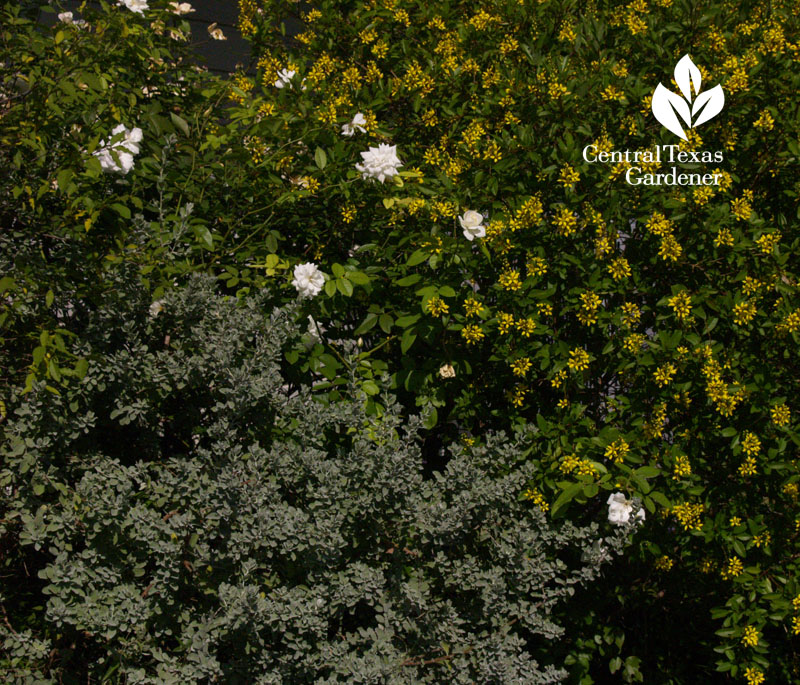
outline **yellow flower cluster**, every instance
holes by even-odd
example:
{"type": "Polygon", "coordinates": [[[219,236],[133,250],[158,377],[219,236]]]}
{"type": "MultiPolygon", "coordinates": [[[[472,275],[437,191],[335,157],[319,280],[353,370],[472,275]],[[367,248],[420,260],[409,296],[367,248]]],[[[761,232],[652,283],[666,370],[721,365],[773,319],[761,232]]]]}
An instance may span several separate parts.
{"type": "Polygon", "coordinates": [[[756,304],[751,301],[746,301],[736,304],[733,308],[733,317],[734,323],[740,326],[745,326],[754,318],[757,310],[756,304]]]}
{"type": "Polygon", "coordinates": [[[755,241],[763,253],[768,255],[772,253],[775,246],[777,245],[781,238],[780,232],[777,231],[763,234],[755,241]]]}
{"type": "Polygon", "coordinates": [[[532,501],[542,512],[547,512],[549,509],[549,505],[540,491],[536,489],[529,488],[524,491],[523,496],[524,499],[532,501]]]}
{"type": "Polygon", "coordinates": [[[641,316],[641,313],[637,305],[631,302],[625,302],[622,306],[622,324],[627,327],[632,327],[638,324],[641,316]]]}
{"type": "Polygon", "coordinates": [[[521,377],[525,377],[532,366],[530,358],[526,357],[522,357],[510,363],[510,366],[514,375],[521,377]]]}
{"type": "Polygon", "coordinates": [[[468,324],[462,328],[461,335],[469,345],[475,344],[484,338],[485,334],[482,328],[476,324],[468,324]]]}
{"type": "Polygon", "coordinates": [[[625,456],[630,452],[629,444],[624,439],[620,438],[608,445],[605,450],[604,455],[606,458],[615,463],[623,463],[625,456]]]}
{"type": "Polygon", "coordinates": [[[470,317],[480,315],[484,308],[482,303],[472,297],[471,297],[464,300],[464,304],[465,316],[470,317]]]}
{"type": "Polygon", "coordinates": [[[742,644],[749,647],[754,647],[758,645],[759,637],[758,632],[755,627],[749,625],[744,628],[743,634],[741,640],[742,644]]]}
{"type": "Polygon", "coordinates": [[[704,504],[693,504],[685,502],[677,504],[672,507],[671,512],[682,526],[686,530],[700,530],[703,525],[702,517],[705,510],[704,504]]]}
{"type": "Polygon", "coordinates": [[[569,358],[567,364],[572,371],[582,371],[588,369],[589,365],[589,356],[587,352],[581,348],[577,347],[569,352],[569,358]]]}
{"type": "Polygon", "coordinates": [[[683,455],[679,455],[675,459],[673,467],[673,479],[676,480],[690,476],[692,473],[691,465],[687,456],[683,455]]]}
{"type": "Polygon", "coordinates": [[[761,131],[769,131],[773,129],[774,125],[774,119],[771,114],[767,109],[763,109],[758,118],[753,124],[754,128],[755,128],[761,131]]]}
{"type": "Polygon", "coordinates": [[[671,381],[677,370],[675,366],[671,363],[666,363],[661,366],[653,373],[653,377],[656,383],[661,387],[667,386],[671,381]]]}
{"type": "Polygon", "coordinates": [[[514,319],[513,315],[505,312],[499,312],[497,316],[498,322],[498,332],[502,334],[507,334],[514,324],[514,319]]]}
{"type": "Polygon", "coordinates": [[[561,170],[559,176],[559,183],[565,188],[572,189],[580,178],[579,173],[570,165],[565,165],[561,170]]]}
{"type": "Polygon", "coordinates": [[[757,471],[757,466],[755,458],[751,456],[747,456],[739,467],[738,471],[741,476],[746,477],[756,475],[757,471]]]}
{"type": "Polygon", "coordinates": [[[759,454],[761,449],[761,443],[758,437],[754,434],[752,432],[746,431],[743,436],[742,442],[741,443],[743,452],[748,455],[754,456],[759,454]]]}
{"type": "Polygon", "coordinates": [[[731,211],[737,220],[744,221],[748,220],[752,213],[752,208],[747,198],[745,196],[740,198],[736,198],[730,202],[731,211]]]}
{"type": "Polygon", "coordinates": [[[562,458],[559,464],[559,470],[565,474],[573,474],[580,476],[596,476],[597,470],[590,460],[579,458],[575,452],[562,458]]]}
{"type": "Polygon", "coordinates": [[[643,334],[633,333],[626,337],[623,342],[623,347],[628,353],[635,354],[641,352],[646,342],[646,338],[643,334]]]}
{"type": "Polygon", "coordinates": [[[576,232],[577,228],[577,219],[574,213],[569,209],[565,207],[561,207],[556,212],[553,222],[557,229],[558,234],[567,237],[576,232]]]}
{"type": "Polygon", "coordinates": [[[655,568],[660,571],[666,572],[672,569],[674,565],[674,560],[667,555],[663,555],[654,562],[655,568]]]}
{"type": "Polygon", "coordinates": [[[722,367],[710,354],[710,349],[709,354],[701,371],[706,380],[706,392],[708,397],[715,406],[716,410],[723,416],[730,416],[736,408],[739,403],[744,399],[745,393],[743,387],[736,392],[730,392],[727,385],[722,378],[722,367]]]}
{"type": "Polygon", "coordinates": [[[522,406],[526,395],[526,391],[524,387],[518,384],[514,389],[507,392],[506,394],[508,399],[513,406],[518,408],[522,406]]]}
{"type": "Polygon", "coordinates": [[[437,317],[449,313],[449,306],[442,299],[437,296],[432,298],[427,301],[426,308],[431,315],[437,317]]]}
{"type": "Polygon", "coordinates": [[[627,259],[623,257],[618,257],[609,264],[607,268],[610,274],[615,281],[620,281],[625,279],[632,275],[631,268],[627,259]]]}
{"type": "Polygon", "coordinates": [[[510,291],[516,291],[520,289],[522,284],[519,272],[516,269],[506,268],[499,277],[498,282],[503,289],[510,291]]]}
{"type": "Polygon", "coordinates": [[[587,291],[580,294],[581,305],[577,315],[578,320],[584,325],[588,326],[597,322],[597,311],[601,304],[601,299],[597,294],[591,291],[587,291]]]}
{"type": "Polygon", "coordinates": [[[771,413],[771,419],[774,424],[779,427],[787,425],[790,421],[791,413],[788,407],[784,404],[779,404],[772,407],[770,411],[771,413]]]}
{"type": "Polygon", "coordinates": [[[684,290],[669,298],[668,303],[673,310],[676,316],[682,323],[691,319],[691,296],[688,291],[684,290]]]}
{"type": "Polygon", "coordinates": [[[763,672],[759,669],[754,667],[747,667],[744,672],[744,675],[747,681],[747,685],[762,685],[765,681],[765,676],[763,672]]]}

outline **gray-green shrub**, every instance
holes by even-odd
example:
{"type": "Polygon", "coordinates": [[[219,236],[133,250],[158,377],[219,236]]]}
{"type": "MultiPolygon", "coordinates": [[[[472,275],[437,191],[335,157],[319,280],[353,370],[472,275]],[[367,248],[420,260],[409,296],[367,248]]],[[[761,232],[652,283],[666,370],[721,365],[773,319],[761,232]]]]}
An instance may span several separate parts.
{"type": "MultiPolygon", "coordinates": [[[[85,377],[58,396],[40,386],[18,399],[6,435],[1,483],[8,495],[0,535],[18,544],[41,581],[41,604],[29,626],[1,627],[6,655],[0,663],[17,681],[88,677],[126,683],[546,683],[562,681],[565,672],[547,660],[547,646],[563,632],[552,619],[577,586],[596,578],[604,561],[621,550],[626,529],[602,541],[597,528],[550,521],[522,495],[535,467],[520,458],[527,436],[491,435],[481,447],[450,446],[445,470],[424,476],[420,417],[404,420],[390,393],[383,391],[384,415],[368,416],[353,384],[343,400],[326,406],[287,383],[281,369],[283,351],[301,342],[296,305],[270,311],[267,295],[239,300],[217,296],[212,280],[199,278],[168,295],[155,317],[139,289],[121,283],[114,301],[90,313],[80,343],[91,363],[85,377]]],[[[15,587],[6,587],[1,598],[5,606],[18,604],[15,587]]]]}

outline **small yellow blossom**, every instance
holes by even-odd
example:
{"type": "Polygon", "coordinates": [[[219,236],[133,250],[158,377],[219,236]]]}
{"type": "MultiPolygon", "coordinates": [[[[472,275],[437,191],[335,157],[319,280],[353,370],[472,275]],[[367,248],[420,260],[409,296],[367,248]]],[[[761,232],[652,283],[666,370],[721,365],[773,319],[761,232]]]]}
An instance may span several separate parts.
{"type": "Polygon", "coordinates": [[[531,359],[527,357],[523,357],[514,361],[510,363],[513,374],[520,377],[525,377],[532,366],[531,359]]]}
{"type": "Polygon", "coordinates": [[[568,365],[571,370],[576,371],[582,371],[588,369],[589,365],[589,356],[587,352],[581,348],[577,347],[569,352],[569,356],[568,365]]]}
{"type": "Polygon", "coordinates": [[[429,299],[426,305],[427,310],[434,316],[437,317],[449,313],[449,307],[440,297],[434,297],[429,299]]]}
{"type": "Polygon", "coordinates": [[[615,463],[622,463],[625,457],[629,452],[629,444],[623,439],[621,438],[616,440],[607,446],[605,450],[604,456],[615,463]]]}
{"type": "Polygon", "coordinates": [[[754,647],[758,645],[759,638],[758,631],[752,626],[747,625],[744,629],[743,635],[741,639],[742,644],[750,647],[754,647]]]}
{"type": "Polygon", "coordinates": [[[660,387],[664,387],[670,383],[677,370],[675,366],[671,363],[666,363],[657,369],[653,374],[653,378],[660,387]]]}
{"type": "Polygon", "coordinates": [[[739,576],[743,571],[743,563],[738,557],[732,556],[728,558],[726,565],[723,568],[720,573],[723,579],[726,580],[739,576]]]}
{"type": "Polygon", "coordinates": [[[470,324],[463,327],[461,331],[461,335],[469,345],[477,343],[485,337],[485,333],[479,325],[475,324],[470,324]]]}

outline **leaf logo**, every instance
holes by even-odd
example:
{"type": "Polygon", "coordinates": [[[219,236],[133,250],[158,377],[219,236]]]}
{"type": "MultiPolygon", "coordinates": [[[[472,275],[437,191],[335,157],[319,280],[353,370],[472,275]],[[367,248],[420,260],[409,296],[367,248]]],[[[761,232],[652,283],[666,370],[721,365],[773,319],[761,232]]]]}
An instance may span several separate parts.
{"type": "Polygon", "coordinates": [[[675,66],[674,77],[684,97],[674,93],[659,83],[652,97],[652,111],[655,117],[663,126],[682,139],[688,140],[678,116],[683,120],[688,128],[696,127],[710,120],[722,110],[725,100],[724,93],[720,84],[707,91],[700,93],[700,87],[702,79],[700,71],[688,55],[684,55],[675,66]]]}

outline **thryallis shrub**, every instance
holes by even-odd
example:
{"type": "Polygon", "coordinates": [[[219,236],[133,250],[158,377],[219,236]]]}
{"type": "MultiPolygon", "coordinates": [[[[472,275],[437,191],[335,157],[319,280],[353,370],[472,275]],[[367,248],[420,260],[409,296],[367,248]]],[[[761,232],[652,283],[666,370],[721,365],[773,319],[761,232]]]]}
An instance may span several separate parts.
{"type": "Polygon", "coordinates": [[[548,521],[534,493],[526,491],[535,467],[519,459],[526,436],[491,435],[480,447],[451,446],[446,469],[425,477],[418,417],[404,421],[389,392],[381,394],[387,411],[379,418],[365,414],[365,396],[351,384],[341,400],[325,405],[285,382],[281,372],[282,350],[298,339],[294,307],[267,311],[265,297],[240,300],[215,295],[213,279],[197,279],[154,306],[136,290],[93,313],[81,340],[90,365],[83,379],[58,396],[39,386],[14,403],[14,418],[6,428],[5,464],[0,477],[8,497],[2,513],[2,540],[38,580],[39,588],[5,586],[2,599],[12,622],[3,627],[5,672],[21,680],[37,671],[49,677],[107,678],[126,683],[240,682],[245,683],[545,683],[561,681],[565,672],[548,655],[549,644],[563,633],[555,620],[577,588],[598,577],[602,565],[620,552],[631,523],[602,539],[597,524],[583,527],[548,521]]]}

